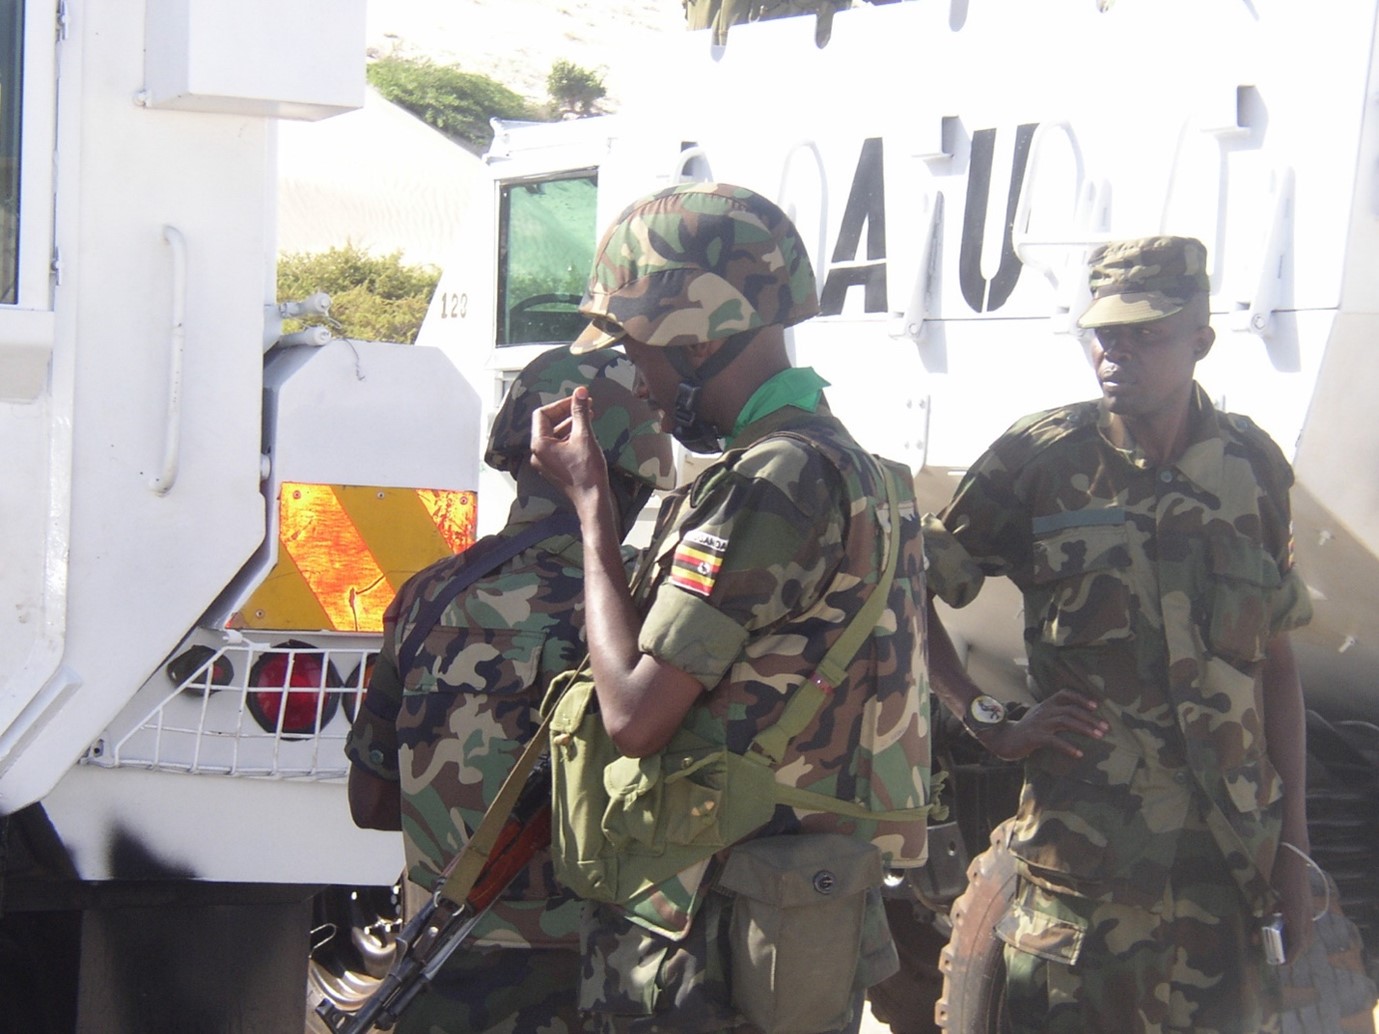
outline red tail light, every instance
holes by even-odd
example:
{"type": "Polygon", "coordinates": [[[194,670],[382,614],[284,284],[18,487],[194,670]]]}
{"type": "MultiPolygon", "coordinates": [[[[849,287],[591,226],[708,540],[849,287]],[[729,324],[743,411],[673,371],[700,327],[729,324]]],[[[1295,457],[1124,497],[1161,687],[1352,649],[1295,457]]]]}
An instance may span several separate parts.
{"type": "Polygon", "coordinates": [[[345,713],[351,724],[355,721],[371,679],[379,655],[375,652],[370,652],[361,666],[357,666],[345,684],[344,703],[345,713]]]}
{"type": "Polygon", "coordinates": [[[311,736],[332,719],[339,703],[339,678],[332,667],[326,663],[321,652],[303,648],[308,645],[289,641],[285,646],[293,649],[276,650],[265,654],[256,662],[250,673],[247,706],[252,716],[266,732],[280,732],[286,736],[311,736]]]}

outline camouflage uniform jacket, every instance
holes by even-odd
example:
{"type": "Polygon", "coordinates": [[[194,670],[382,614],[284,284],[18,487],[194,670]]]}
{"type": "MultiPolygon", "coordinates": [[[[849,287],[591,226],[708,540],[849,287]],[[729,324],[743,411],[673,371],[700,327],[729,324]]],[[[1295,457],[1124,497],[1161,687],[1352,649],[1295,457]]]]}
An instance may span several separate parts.
{"type": "MultiPolygon", "coordinates": [[[[776,722],[791,691],[809,677],[876,581],[883,556],[882,519],[889,520],[884,488],[861,450],[835,418],[786,406],[748,426],[727,453],[663,508],[638,601],[646,615],[639,635],[639,649],[699,679],[706,690],[684,719],[686,727],[744,753],[756,734],[776,722]]],[[[900,505],[897,570],[881,632],[872,636],[847,667],[847,677],[805,730],[792,740],[776,772],[779,781],[881,810],[925,805],[929,775],[928,702],[923,663],[923,572],[919,525],[912,498],[900,505]]],[[[822,813],[798,814],[782,806],[768,831],[843,832],[871,839],[895,862],[914,864],[924,857],[924,833],[908,824],[875,824],[822,813]]]]}
{"type": "MultiPolygon", "coordinates": [[[[708,740],[744,753],[757,733],[777,721],[792,690],[811,675],[879,575],[883,549],[879,521],[889,519],[884,489],[861,449],[834,418],[786,406],[747,425],[728,452],[664,502],[651,545],[633,587],[643,617],[639,649],[699,679],[705,690],[685,717],[683,725],[708,740]]],[[[912,497],[900,504],[897,572],[881,625],[848,666],[845,679],[807,728],[792,740],[776,772],[781,781],[883,810],[927,804],[930,762],[928,690],[923,663],[923,561],[917,514],[912,497]]],[[[586,918],[582,1006],[604,1017],[642,1017],[626,1029],[725,1030],[739,1019],[728,1001],[720,944],[728,923],[722,895],[701,893],[707,884],[703,863],[668,881],[627,913],[612,906],[597,906],[586,918]]],[[[782,804],[758,836],[792,832],[841,832],[874,841],[893,862],[914,864],[924,856],[924,825],[865,823],[827,813],[800,813],[782,804]]]]}
{"type": "MultiPolygon", "coordinates": [[[[425,602],[467,565],[471,553],[448,558],[417,574],[404,585],[386,614],[383,645],[370,680],[367,696],[345,746],[351,761],[384,778],[399,781],[408,879],[429,891],[436,878],[475,827],[540,720],[537,710],[551,677],[578,664],[583,654],[583,552],[577,536],[561,535],[541,541],[474,583],[446,608],[438,624],[425,639],[410,670],[399,677],[396,658],[425,602]]],[[[475,943],[540,947],[577,945],[580,903],[555,882],[548,853],[541,852],[477,927],[475,943]]],[[[515,503],[511,520],[498,537],[517,535],[552,510],[549,500],[528,498],[515,503]]],[[[477,543],[474,555],[480,556],[489,539],[477,543]]]]}
{"type": "Polygon", "coordinates": [[[1263,658],[1271,635],[1307,622],[1311,605],[1290,560],[1290,468],[1277,446],[1247,418],[1218,412],[1195,386],[1189,446],[1176,462],[1155,469],[1130,438],[1122,421],[1093,400],[1019,420],[970,469],[940,519],[925,519],[929,585],[945,602],[961,607],[975,596],[985,575],[1006,574],[1023,593],[1026,643],[1036,695],[1042,698],[1066,686],[1096,699],[1111,730],[1102,741],[1080,740],[1081,760],[1044,750],[1030,757],[1011,846],[1028,878],[1049,888],[1141,907],[1159,899],[1189,807],[1199,808],[1253,909],[1270,907],[1268,881],[1279,833],[1282,786],[1266,752],[1261,696],[1263,658]]]}

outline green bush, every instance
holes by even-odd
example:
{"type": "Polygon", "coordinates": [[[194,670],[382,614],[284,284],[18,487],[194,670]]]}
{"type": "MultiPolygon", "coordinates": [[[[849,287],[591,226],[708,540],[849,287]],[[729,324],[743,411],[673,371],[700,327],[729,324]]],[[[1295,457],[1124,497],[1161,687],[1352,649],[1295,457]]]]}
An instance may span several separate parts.
{"type": "Polygon", "coordinates": [[[526,100],[512,90],[485,76],[461,71],[458,67],[433,64],[428,60],[392,56],[368,64],[367,75],[370,82],[385,98],[407,110],[446,135],[480,150],[487,147],[492,137],[489,118],[530,119],[535,116],[526,100]]]}
{"type": "Polygon", "coordinates": [[[579,66],[562,58],[554,63],[547,79],[547,87],[552,100],[562,111],[574,113],[582,116],[593,114],[595,104],[607,94],[602,75],[579,66]]]}
{"type": "MultiPolygon", "coordinates": [[[[321,253],[298,253],[283,255],[278,262],[277,287],[279,300],[300,300],[322,290],[331,296],[331,319],[339,325],[331,329],[339,336],[368,340],[391,341],[410,344],[415,341],[441,273],[432,266],[403,265],[400,251],[379,258],[351,244],[321,253]]],[[[284,334],[301,329],[302,322],[284,321],[284,334]]]]}

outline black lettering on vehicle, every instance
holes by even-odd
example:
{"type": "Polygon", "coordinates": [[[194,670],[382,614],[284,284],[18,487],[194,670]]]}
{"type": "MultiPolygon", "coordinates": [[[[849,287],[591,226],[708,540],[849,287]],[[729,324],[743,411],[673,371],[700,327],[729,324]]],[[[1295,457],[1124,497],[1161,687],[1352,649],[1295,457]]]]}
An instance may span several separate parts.
{"type": "Polygon", "coordinates": [[[864,311],[869,312],[887,312],[885,233],[885,206],[882,138],[868,138],[863,143],[820,301],[822,315],[841,314],[848,289],[858,286],[864,287],[864,311]],[[864,224],[867,232],[865,261],[857,259],[864,224]]]}
{"type": "Polygon", "coordinates": [[[1009,298],[1020,276],[1022,264],[1014,252],[1012,242],[1014,216],[1027,166],[1030,146],[1037,123],[1018,125],[1006,206],[1001,255],[996,274],[988,283],[980,271],[990,193],[996,129],[983,129],[973,133],[959,263],[959,282],[963,296],[975,312],[989,312],[998,309],[1009,298]]]}

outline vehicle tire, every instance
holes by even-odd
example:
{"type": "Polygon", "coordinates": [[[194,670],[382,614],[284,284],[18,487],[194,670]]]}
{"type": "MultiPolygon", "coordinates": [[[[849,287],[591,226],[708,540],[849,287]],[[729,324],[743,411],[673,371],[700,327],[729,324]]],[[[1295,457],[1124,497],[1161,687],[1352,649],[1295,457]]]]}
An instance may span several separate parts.
{"type": "Polygon", "coordinates": [[[1005,848],[1005,823],[991,834],[991,847],[974,860],[968,870],[969,887],[956,901],[951,912],[952,934],[939,959],[943,976],[943,991],[936,1008],[937,1027],[953,1034],[1003,1034],[1010,1029],[1005,1014],[1003,943],[995,936],[995,925],[1007,909],[1017,887],[1014,859],[1005,848]]]}

